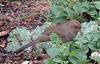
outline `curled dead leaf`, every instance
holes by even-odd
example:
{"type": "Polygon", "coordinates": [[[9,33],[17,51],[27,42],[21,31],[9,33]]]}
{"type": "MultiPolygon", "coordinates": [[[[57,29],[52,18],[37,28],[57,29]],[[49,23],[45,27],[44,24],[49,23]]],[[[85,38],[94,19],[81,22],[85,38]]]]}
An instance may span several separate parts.
{"type": "Polygon", "coordinates": [[[9,30],[5,30],[7,31],[2,31],[0,32],[0,36],[8,35],[7,34],[11,31],[9,30]]]}
{"type": "Polygon", "coordinates": [[[5,47],[5,44],[0,44],[0,47],[3,48],[5,47]]]}
{"type": "Polygon", "coordinates": [[[6,42],[8,41],[5,40],[1,42],[0,43],[0,48],[4,48],[6,46],[6,42]]]}

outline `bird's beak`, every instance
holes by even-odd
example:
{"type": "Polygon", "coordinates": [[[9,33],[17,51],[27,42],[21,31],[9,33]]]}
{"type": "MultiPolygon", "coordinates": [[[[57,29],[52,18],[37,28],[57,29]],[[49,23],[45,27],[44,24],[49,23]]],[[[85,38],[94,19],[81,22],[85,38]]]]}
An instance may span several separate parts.
{"type": "Polygon", "coordinates": [[[79,31],[81,36],[83,36],[81,29],[79,31]]]}

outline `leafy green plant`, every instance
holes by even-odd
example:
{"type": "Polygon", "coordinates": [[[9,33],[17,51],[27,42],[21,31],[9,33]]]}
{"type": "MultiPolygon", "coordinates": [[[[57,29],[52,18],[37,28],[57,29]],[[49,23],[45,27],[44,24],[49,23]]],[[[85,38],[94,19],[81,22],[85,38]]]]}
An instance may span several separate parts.
{"type": "Polygon", "coordinates": [[[51,58],[48,58],[50,59],[44,63],[47,64],[48,64],[53,62],[53,64],[60,64],[58,63],[64,64],[62,63],[66,64],[70,63],[70,62],[74,64],[85,64],[89,61],[87,61],[87,55],[86,57],[85,53],[82,53],[84,52],[80,49],[74,47],[76,46],[73,46],[74,44],[70,42],[65,44],[65,43],[61,45],[59,43],[62,41],[60,40],[59,40],[57,35],[53,34],[52,33],[51,41],[53,45],[53,47],[48,49],[46,49],[46,50],[48,54],[51,58]],[[52,37],[57,37],[53,39],[52,38],[52,37]],[[53,60],[51,62],[49,60],[53,60]],[[54,43],[55,42],[57,43],[54,43]],[[81,59],[81,57],[82,57],[82,58],[81,59]]]}
{"type": "Polygon", "coordinates": [[[14,51],[21,47],[22,46],[23,46],[31,41],[32,37],[34,39],[38,39],[36,38],[41,37],[39,36],[43,34],[41,33],[45,31],[44,30],[50,26],[52,24],[48,22],[46,22],[41,26],[37,26],[36,29],[35,29],[31,31],[30,31],[23,27],[21,28],[18,27],[10,32],[10,34],[8,38],[8,42],[10,43],[7,43],[7,47],[4,49],[7,50],[9,52],[14,51]]]}
{"type": "MultiPolygon", "coordinates": [[[[74,40],[70,42],[64,43],[62,43],[62,42],[56,34],[54,32],[51,36],[51,39],[52,47],[47,49],[46,50],[48,54],[50,57],[49,59],[45,61],[45,64],[51,64],[49,63],[56,64],[60,64],[58,63],[63,64],[89,64],[89,61],[92,61],[90,60],[94,58],[88,59],[87,58],[86,52],[87,53],[89,49],[89,47],[92,51],[93,52],[100,51],[100,45],[99,40],[100,42],[100,35],[99,37],[100,33],[99,29],[100,25],[99,27],[97,23],[98,22],[92,21],[88,23],[86,22],[85,22],[80,25],[82,25],[82,29],[83,35],[82,37],[78,32],[78,34],[74,40]]],[[[94,60],[98,62],[98,58],[97,60],[94,60]]]]}
{"type": "Polygon", "coordinates": [[[98,26],[97,22],[90,21],[92,22],[88,23],[85,23],[81,26],[83,26],[82,30],[84,35],[81,37],[79,37],[75,40],[77,40],[76,43],[77,44],[79,44],[81,48],[82,44],[83,45],[87,46],[94,51],[95,51],[99,50],[99,46],[100,46],[99,42],[100,36],[99,37],[100,33],[99,28],[100,26],[98,26]],[[81,42],[81,43],[80,44],[80,42],[81,42]]]}
{"type": "Polygon", "coordinates": [[[95,1],[89,2],[85,0],[81,1],[82,0],[62,0],[64,1],[58,0],[51,0],[52,5],[51,6],[51,11],[47,16],[47,20],[55,23],[61,23],[67,19],[67,20],[70,19],[76,19],[81,21],[81,22],[85,20],[85,19],[89,20],[88,19],[96,20],[100,17],[99,14],[100,7],[99,4],[100,6],[100,1],[95,1]]]}
{"type": "Polygon", "coordinates": [[[4,49],[7,50],[9,52],[17,50],[17,49],[26,44],[30,42],[31,38],[31,33],[25,28],[18,28],[14,29],[11,33],[10,31],[10,36],[8,38],[9,43],[8,43],[6,48],[4,49]]]}
{"type": "MultiPolygon", "coordinates": [[[[96,61],[99,63],[99,58],[95,57],[97,58],[90,57],[91,59],[87,59],[87,56],[86,54],[90,48],[92,52],[96,52],[100,51],[100,27],[98,23],[99,23],[100,19],[100,1],[95,1],[89,2],[85,0],[51,0],[52,5],[51,6],[51,10],[47,16],[45,17],[47,17],[47,21],[48,21],[56,23],[61,23],[65,21],[67,18],[67,20],[72,19],[77,19],[82,21],[83,20],[86,18],[84,14],[84,13],[90,15],[91,18],[92,16],[92,19],[97,20],[99,21],[91,21],[88,23],[86,22],[82,23],[82,29],[83,35],[82,37],[79,33],[77,36],[73,41],[65,43],[62,43],[61,39],[54,33],[50,36],[51,41],[50,43],[52,44],[47,44],[42,47],[47,51],[47,54],[51,57],[46,60],[45,59],[45,64],[89,64],[88,62],[92,59],[96,61]]],[[[14,30],[10,33],[10,37],[8,39],[9,42],[6,48],[5,49],[10,52],[10,51],[14,51],[24,44],[29,42],[31,39],[32,36],[34,40],[35,39],[39,37],[49,25],[49,23],[47,22],[46,24],[45,22],[43,26],[39,26],[34,30],[30,33],[29,31],[24,28],[18,28],[14,30]]],[[[40,51],[38,50],[35,52],[37,53],[40,51]]]]}

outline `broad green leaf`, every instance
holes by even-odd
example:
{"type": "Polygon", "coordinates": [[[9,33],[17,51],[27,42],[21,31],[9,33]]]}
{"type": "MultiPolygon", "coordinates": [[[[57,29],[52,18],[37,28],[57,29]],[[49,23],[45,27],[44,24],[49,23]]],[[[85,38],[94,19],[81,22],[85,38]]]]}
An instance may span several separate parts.
{"type": "Polygon", "coordinates": [[[70,56],[68,58],[70,62],[72,62],[74,64],[80,64],[80,63],[76,57],[70,56]]]}
{"type": "Polygon", "coordinates": [[[77,50],[72,50],[74,51],[71,51],[69,55],[72,56],[76,56],[77,54],[77,50]]]}
{"type": "Polygon", "coordinates": [[[88,52],[89,49],[87,45],[82,45],[80,48],[81,52],[82,51],[85,55],[87,51],[88,52]]]}
{"type": "Polygon", "coordinates": [[[96,49],[93,44],[89,43],[91,44],[88,44],[88,46],[90,49],[95,51],[96,49]]]}
{"type": "Polygon", "coordinates": [[[78,13],[80,13],[85,12],[89,10],[89,3],[88,2],[80,3],[82,2],[77,2],[73,7],[74,10],[78,13]]]}
{"type": "Polygon", "coordinates": [[[52,60],[54,59],[49,58],[49,59],[44,61],[45,64],[54,64],[56,63],[52,60]]]}
{"type": "Polygon", "coordinates": [[[52,43],[59,44],[63,42],[61,40],[56,33],[52,33],[50,36],[50,39],[52,43]]]}
{"type": "Polygon", "coordinates": [[[58,17],[53,20],[53,23],[61,23],[65,22],[66,18],[67,17],[62,16],[64,17],[58,17]]]}
{"type": "Polygon", "coordinates": [[[88,11],[88,15],[89,13],[92,17],[92,15],[96,15],[97,13],[96,9],[90,9],[92,10],[88,11]]]}
{"type": "Polygon", "coordinates": [[[96,8],[100,10],[100,1],[95,1],[95,4],[96,8]]]}
{"type": "Polygon", "coordinates": [[[59,63],[63,62],[61,58],[57,57],[56,57],[52,59],[54,60],[52,61],[59,63]]]}
{"type": "Polygon", "coordinates": [[[54,15],[58,17],[61,13],[60,7],[56,5],[52,5],[51,9],[52,7],[52,10],[53,14],[54,12],[54,15]]]}
{"type": "Polygon", "coordinates": [[[74,4],[73,8],[78,14],[79,10],[81,3],[77,2],[78,3],[74,4]]]}
{"type": "Polygon", "coordinates": [[[73,19],[74,15],[76,15],[76,12],[73,10],[69,8],[66,8],[66,11],[67,19],[73,19]]]}
{"type": "MultiPolygon", "coordinates": [[[[100,18],[100,11],[99,11],[99,18],[100,18]]],[[[100,19],[99,19],[100,20],[100,19]]]]}
{"type": "Polygon", "coordinates": [[[55,48],[50,48],[46,50],[48,55],[52,58],[53,58],[60,54],[60,53],[59,49],[55,48]]]}
{"type": "Polygon", "coordinates": [[[80,12],[87,12],[89,10],[89,6],[90,6],[88,2],[83,2],[80,6],[79,10],[80,8],[80,12]]]}
{"type": "Polygon", "coordinates": [[[77,59],[81,62],[87,62],[87,56],[82,52],[84,51],[78,51],[76,56],[74,57],[79,58],[77,59]]]}
{"type": "MultiPolygon", "coordinates": [[[[74,58],[72,57],[77,58],[72,61],[74,62],[75,61],[79,63],[80,64],[85,64],[89,61],[87,61],[87,57],[82,50],[78,49],[80,50],[75,50],[77,51],[73,53],[72,51],[73,55],[72,56],[71,55],[72,59],[74,58]]],[[[75,64],[77,64],[76,62],[75,64]]]]}
{"type": "Polygon", "coordinates": [[[62,47],[66,46],[66,48],[64,50],[63,55],[65,56],[69,55],[70,49],[70,47],[71,45],[69,41],[68,43],[65,43],[67,44],[62,47]]]}

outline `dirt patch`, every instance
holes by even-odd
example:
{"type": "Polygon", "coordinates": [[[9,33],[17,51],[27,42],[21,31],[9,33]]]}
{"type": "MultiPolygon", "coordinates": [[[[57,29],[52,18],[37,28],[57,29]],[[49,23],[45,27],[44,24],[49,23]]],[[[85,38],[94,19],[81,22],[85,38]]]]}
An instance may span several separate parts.
{"type": "Polygon", "coordinates": [[[44,14],[45,16],[45,12],[46,14],[50,9],[50,4],[48,2],[36,1],[32,0],[34,1],[28,1],[22,2],[18,1],[14,2],[1,2],[0,5],[0,31],[9,30],[11,30],[17,27],[22,26],[29,28],[27,29],[32,29],[36,27],[38,25],[42,25],[43,21],[44,23],[45,18],[44,14]]]}
{"type": "MultiPolygon", "coordinates": [[[[9,34],[9,32],[16,28],[16,27],[25,27],[30,30],[35,28],[35,27],[39,25],[42,25],[44,21],[45,23],[46,17],[45,17],[45,14],[50,11],[50,2],[47,1],[42,1],[42,0],[30,0],[28,1],[28,0],[26,1],[24,0],[21,1],[20,0],[15,2],[9,2],[9,1],[0,1],[0,62],[2,64],[3,63],[4,64],[4,63],[10,63],[10,64],[14,64],[15,63],[15,64],[20,64],[20,62],[22,62],[23,61],[23,56],[24,54],[22,53],[18,55],[17,56],[15,55],[15,56],[13,56],[11,55],[9,56],[9,54],[8,55],[5,55],[4,53],[5,53],[4,48],[6,45],[7,44],[7,37],[9,36],[8,34],[9,34]],[[1,57],[2,55],[3,57],[1,57]],[[3,54],[4,54],[4,57],[3,54]],[[5,58],[5,57],[7,57],[5,58]],[[4,60],[6,60],[4,61],[4,60]],[[2,62],[1,62],[2,61],[2,62]]],[[[33,60],[32,62],[36,64],[38,64],[41,63],[43,61],[43,59],[38,61],[36,57],[34,61],[34,57],[33,58],[30,58],[31,60],[33,60]]],[[[29,55],[29,57],[33,57],[29,55]]],[[[32,55],[32,53],[30,53],[32,55]]],[[[44,55],[45,56],[45,55],[44,55]]]]}

